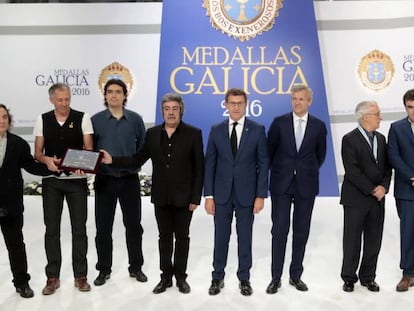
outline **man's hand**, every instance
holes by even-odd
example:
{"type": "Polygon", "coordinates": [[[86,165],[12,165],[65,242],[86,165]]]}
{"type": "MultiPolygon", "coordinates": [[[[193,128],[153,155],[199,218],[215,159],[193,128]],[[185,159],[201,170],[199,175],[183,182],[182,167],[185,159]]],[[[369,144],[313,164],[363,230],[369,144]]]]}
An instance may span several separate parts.
{"type": "Polygon", "coordinates": [[[264,198],[258,197],[256,197],[254,203],[253,209],[253,213],[256,214],[258,213],[263,209],[264,205],[264,198]]]}
{"type": "Polygon", "coordinates": [[[215,213],[215,203],[213,198],[206,198],[205,201],[205,209],[207,213],[207,214],[212,215],[216,214],[215,213]]]}
{"type": "Polygon", "coordinates": [[[60,162],[60,159],[56,158],[56,156],[52,157],[44,156],[43,159],[43,163],[46,164],[47,167],[50,171],[57,172],[59,171],[58,166],[60,162]]]}
{"type": "Polygon", "coordinates": [[[101,160],[102,163],[107,164],[112,164],[112,156],[105,150],[102,149],[98,151],[102,152],[103,156],[101,160]]]}
{"type": "Polygon", "coordinates": [[[190,203],[189,206],[189,211],[195,211],[193,210],[197,209],[198,205],[190,203]]]}
{"type": "Polygon", "coordinates": [[[378,201],[380,201],[384,198],[386,191],[384,187],[380,185],[379,185],[374,189],[373,193],[373,197],[374,195],[378,201]]]}

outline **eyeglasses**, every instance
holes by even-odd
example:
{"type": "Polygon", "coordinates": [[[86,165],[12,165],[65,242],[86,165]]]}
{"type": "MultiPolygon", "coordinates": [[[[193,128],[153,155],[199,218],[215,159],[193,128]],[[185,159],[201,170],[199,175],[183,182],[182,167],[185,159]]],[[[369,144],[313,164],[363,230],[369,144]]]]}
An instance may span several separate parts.
{"type": "Polygon", "coordinates": [[[229,105],[231,107],[240,107],[244,105],[246,103],[243,101],[241,102],[228,102],[227,105],[229,105]]]}
{"type": "Polygon", "coordinates": [[[373,115],[378,117],[381,116],[381,112],[376,112],[378,113],[366,113],[366,115],[373,115]]]}

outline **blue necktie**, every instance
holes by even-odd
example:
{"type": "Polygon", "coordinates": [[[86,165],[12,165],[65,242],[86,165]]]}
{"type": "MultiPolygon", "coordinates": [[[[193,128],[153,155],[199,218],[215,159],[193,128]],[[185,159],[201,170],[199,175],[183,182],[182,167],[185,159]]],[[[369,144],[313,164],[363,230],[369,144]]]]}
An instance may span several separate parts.
{"type": "Polygon", "coordinates": [[[298,119],[298,124],[295,138],[296,144],[296,148],[298,152],[299,150],[303,140],[303,125],[302,125],[304,121],[303,119],[298,119]]]}

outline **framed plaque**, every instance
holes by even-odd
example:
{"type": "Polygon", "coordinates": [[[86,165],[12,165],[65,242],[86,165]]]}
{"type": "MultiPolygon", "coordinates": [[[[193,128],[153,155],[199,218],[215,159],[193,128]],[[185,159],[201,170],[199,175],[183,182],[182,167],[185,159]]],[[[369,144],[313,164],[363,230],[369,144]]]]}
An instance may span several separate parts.
{"type": "Polygon", "coordinates": [[[68,148],[65,153],[59,165],[60,170],[68,171],[72,171],[81,170],[87,173],[92,173],[96,174],[97,171],[100,165],[102,156],[103,156],[102,152],[93,151],[68,148]]]}

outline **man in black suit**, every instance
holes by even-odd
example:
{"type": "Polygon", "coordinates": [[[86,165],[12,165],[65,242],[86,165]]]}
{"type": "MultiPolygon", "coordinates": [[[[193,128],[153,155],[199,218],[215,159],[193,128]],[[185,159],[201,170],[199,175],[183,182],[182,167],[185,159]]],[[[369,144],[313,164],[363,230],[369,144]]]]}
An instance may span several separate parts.
{"type": "Polygon", "coordinates": [[[344,281],[343,290],[351,293],[354,289],[354,284],[359,279],[362,285],[374,292],[381,290],[375,280],[378,255],[380,250],[383,230],[385,195],[389,189],[391,174],[391,169],[387,160],[387,149],[385,137],[376,130],[380,127],[381,115],[377,102],[372,101],[363,101],[356,106],[355,112],[356,118],[359,124],[357,128],[343,136],[341,150],[343,163],[345,171],[341,194],[341,203],[344,209],[343,252],[343,260],[341,276],[344,281]],[[362,235],[363,237],[363,245],[362,260],[359,268],[358,277],[356,273],[360,259],[362,235]]]}
{"type": "Polygon", "coordinates": [[[293,216],[292,259],[289,272],[290,276],[289,283],[299,291],[307,291],[309,287],[300,279],[303,272],[303,260],[310,229],[311,218],[315,197],[319,191],[319,169],[324,161],[326,153],[326,139],[327,131],[324,122],[308,113],[308,109],[312,103],[313,92],[307,85],[300,84],[292,86],[291,97],[292,112],[275,118],[268,131],[268,147],[271,173],[270,178],[270,188],[272,204],[272,280],[265,291],[269,294],[275,294],[281,285],[281,277],[283,269],[287,239],[289,231],[292,205],[294,209],[293,216]]]}
{"type": "Polygon", "coordinates": [[[12,117],[5,105],[0,104],[0,224],[6,246],[8,250],[11,269],[13,276],[13,282],[17,293],[24,298],[30,298],[34,296],[34,292],[29,285],[30,276],[27,272],[27,259],[22,231],[23,225],[23,213],[24,209],[23,200],[23,180],[21,172],[21,168],[32,174],[45,176],[51,174],[46,166],[36,162],[30,152],[30,147],[26,141],[19,137],[9,132],[12,117]]]}
{"type": "Polygon", "coordinates": [[[144,146],[135,157],[112,157],[104,150],[103,163],[110,164],[120,167],[142,165],[151,158],[153,167],[152,180],[151,202],[155,205],[155,212],[159,233],[160,268],[162,272],[160,281],[152,292],[156,294],[164,292],[167,288],[172,286],[172,276],[176,277],[176,285],[181,293],[189,293],[191,289],[186,280],[187,276],[186,272],[189,249],[189,229],[193,212],[200,203],[204,170],[204,156],[201,130],[187,124],[182,121],[184,110],[184,103],[180,95],[174,94],[166,94],[161,101],[164,123],[147,130],[144,146]]]}

